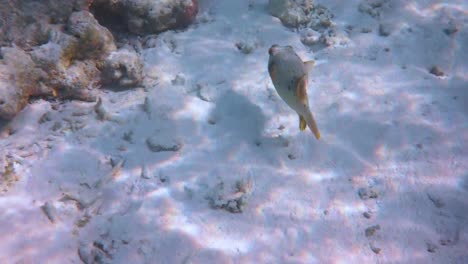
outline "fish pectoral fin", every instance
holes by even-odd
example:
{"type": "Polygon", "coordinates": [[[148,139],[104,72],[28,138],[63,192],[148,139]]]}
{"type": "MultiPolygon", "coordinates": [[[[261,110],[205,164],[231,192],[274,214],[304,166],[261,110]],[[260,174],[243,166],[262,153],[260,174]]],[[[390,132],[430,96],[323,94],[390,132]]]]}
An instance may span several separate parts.
{"type": "Polygon", "coordinates": [[[315,65],[315,61],[311,60],[309,61],[304,62],[304,66],[305,66],[307,74],[308,73],[310,73],[312,69],[313,69],[315,65]]]}
{"type": "Polygon", "coordinates": [[[296,90],[299,101],[303,104],[308,106],[308,102],[307,89],[308,79],[307,75],[303,75],[299,80],[297,84],[296,90]]]}
{"type": "Polygon", "coordinates": [[[302,115],[299,115],[299,125],[300,131],[304,131],[306,129],[307,125],[307,123],[305,119],[302,115]]]}

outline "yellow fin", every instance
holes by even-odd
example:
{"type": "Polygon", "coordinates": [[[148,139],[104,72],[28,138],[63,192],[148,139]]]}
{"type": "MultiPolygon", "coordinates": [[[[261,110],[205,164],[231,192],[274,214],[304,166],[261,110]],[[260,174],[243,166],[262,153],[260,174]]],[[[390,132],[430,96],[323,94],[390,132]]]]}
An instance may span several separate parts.
{"type": "Polygon", "coordinates": [[[311,131],[312,131],[315,136],[317,140],[319,140],[321,136],[317,125],[314,117],[313,116],[313,115],[310,111],[310,120],[311,118],[310,122],[309,127],[311,131]]]}
{"type": "Polygon", "coordinates": [[[307,73],[312,72],[310,71],[314,68],[315,62],[316,61],[311,60],[309,61],[304,62],[304,65],[307,73]]]}
{"type": "Polygon", "coordinates": [[[309,76],[305,75],[301,77],[298,82],[297,85],[296,92],[297,90],[297,96],[300,102],[308,106],[307,84],[308,86],[308,77],[309,76]]]}
{"type": "Polygon", "coordinates": [[[299,115],[299,127],[301,131],[304,131],[306,129],[307,125],[306,121],[302,115],[299,115]]]}

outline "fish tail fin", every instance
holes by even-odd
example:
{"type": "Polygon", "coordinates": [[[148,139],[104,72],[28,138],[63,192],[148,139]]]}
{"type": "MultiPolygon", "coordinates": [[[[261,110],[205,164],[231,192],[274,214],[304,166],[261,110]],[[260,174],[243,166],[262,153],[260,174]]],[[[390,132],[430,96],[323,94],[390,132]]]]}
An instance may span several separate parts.
{"type": "Polygon", "coordinates": [[[305,119],[302,115],[299,115],[299,125],[300,131],[304,131],[306,129],[307,123],[305,119]]]}
{"type": "Polygon", "coordinates": [[[307,122],[307,124],[310,129],[315,136],[317,140],[320,139],[321,136],[317,125],[313,115],[311,111],[309,110],[306,116],[307,122]]]}

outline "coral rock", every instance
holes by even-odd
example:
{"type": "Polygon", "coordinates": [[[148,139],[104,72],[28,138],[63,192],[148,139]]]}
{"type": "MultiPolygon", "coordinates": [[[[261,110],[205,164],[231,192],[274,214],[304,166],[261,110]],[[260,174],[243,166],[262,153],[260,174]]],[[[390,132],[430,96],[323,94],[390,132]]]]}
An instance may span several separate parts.
{"type": "Polygon", "coordinates": [[[105,60],[104,65],[102,71],[102,83],[108,85],[115,85],[121,87],[128,87],[137,86],[142,83],[143,75],[143,66],[142,62],[140,58],[136,52],[124,49],[122,49],[111,53],[105,60]]]}
{"type": "Polygon", "coordinates": [[[9,119],[13,118],[16,114],[26,103],[23,99],[22,94],[20,90],[16,89],[16,87],[10,78],[12,75],[6,65],[0,64],[0,117],[4,119],[9,119]]]}
{"type": "Polygon", "coordinates": [[[198,0],[166,0],[162,1],[146,0],[96,0],[91,7],[95,14],[104,25],[115,26],[115,23],[123,23],[122,26],[132,33],[141,35],[158,33],[167,30],[186,27],[194,20],[198,10],[198,0]]]}
{"type": "Polygon", "coordinates": [[[106,28],[100,25],[91,13],[87,11],[73,12],[68,22],[68,31],[79,39],[78,46],[77,59],[99,59],[104,57],[111,52],[116,50],[114,39],[110,31],[106,28]]]}
{"type": "Polygon", "coordinates": [[[10,119],[26,105],[28,100],[29,96],[47,92],[43,90],[43,86],[40,85],[46,77],[46,73],[40,69],[35,67],[35,65],[30,56],[22,50],[16,47],[2,47],[1,52],[3,59],[0,63],[0,117],[6,119],[10,119]]]}
{"type": "Polygon", "coordinates": [[[309,15],[313,7],[313,0],[269,0],[269,10],[272,15],[279,18],[284,25],[291,27],[296,27],[309,23],[311,19],[309,15]]]}
{"type": "Polygon", "coordinates": [[[13,43],[24,49],[46,43],[48,36],[48,31],[47,27],[51,24],[64,24],[67,20],[72,12],[79,10],[87,10],[89,5],[92,0],[69,0],[65,1],[47,0],[0,0],[0,46],[6,46],[13,43]]]}

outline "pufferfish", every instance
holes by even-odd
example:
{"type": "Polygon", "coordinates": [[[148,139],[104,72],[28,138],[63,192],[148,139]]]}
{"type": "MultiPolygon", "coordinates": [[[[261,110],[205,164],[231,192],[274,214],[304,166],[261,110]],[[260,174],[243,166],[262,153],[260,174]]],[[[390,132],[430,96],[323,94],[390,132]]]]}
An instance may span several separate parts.
{"type": "Polygon", "coordinates": [[[318,140],[320,137],[320,133],[313,115],[310,110],[307,92],[308,80],[308,75],[314,65],[314,61],[309,61],[303,62],[301,58],[296,54],[291,46],[280,46],[275,44],[270,47],[269,54],[268,71],[275,88],[280,97],[299,115],[299,127],[301,131],[305,130],[307,125],[318,140]]]}

